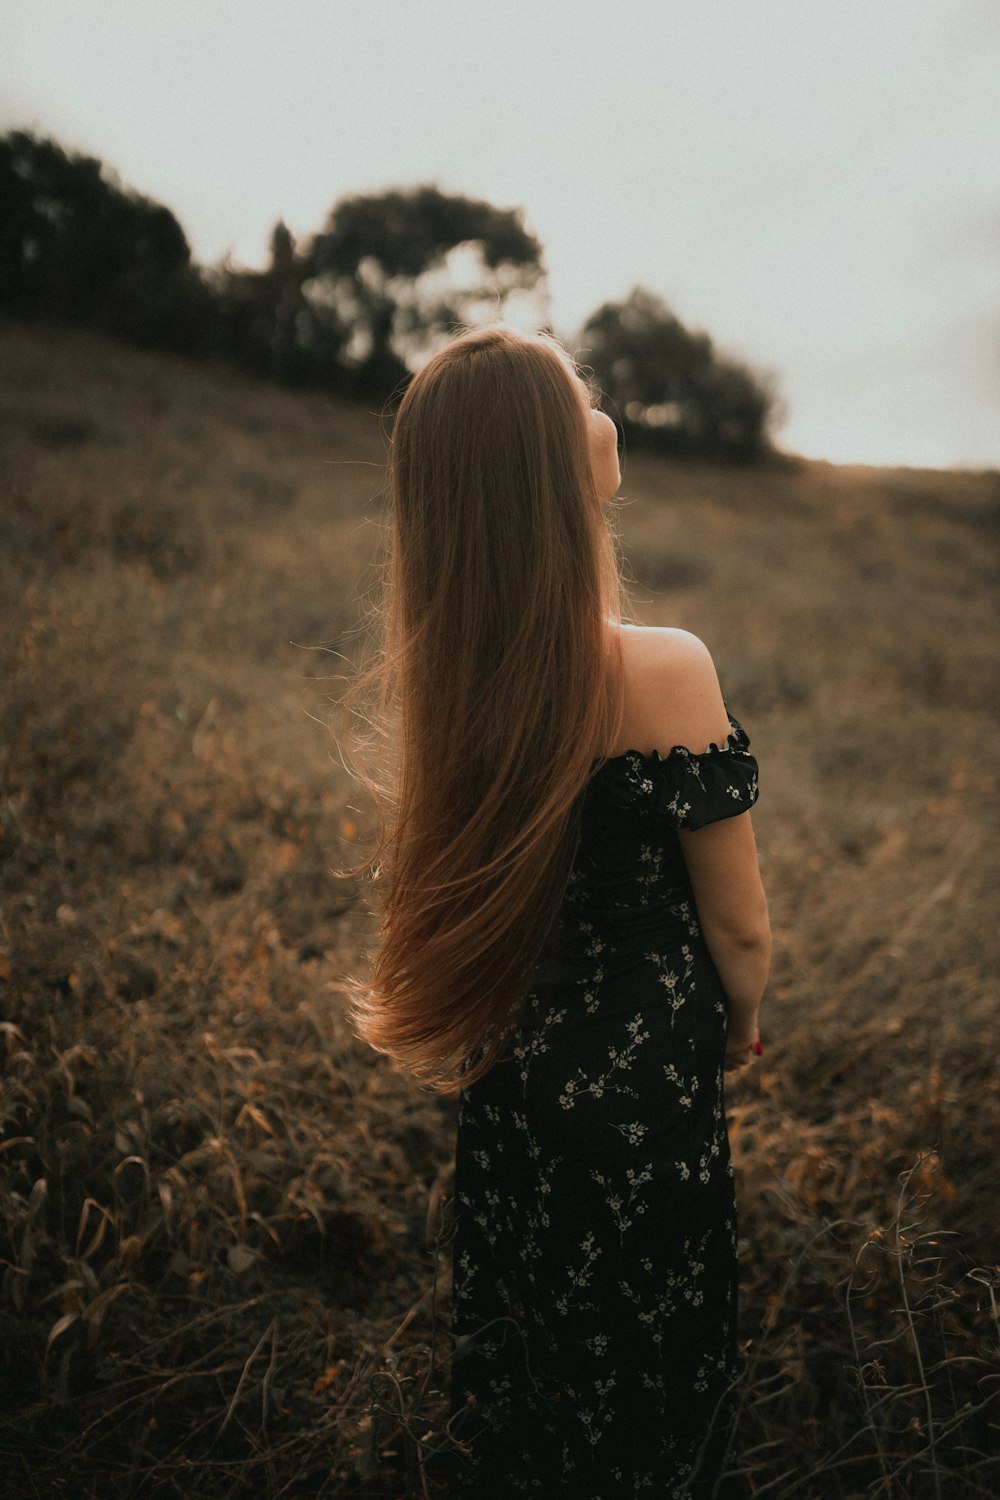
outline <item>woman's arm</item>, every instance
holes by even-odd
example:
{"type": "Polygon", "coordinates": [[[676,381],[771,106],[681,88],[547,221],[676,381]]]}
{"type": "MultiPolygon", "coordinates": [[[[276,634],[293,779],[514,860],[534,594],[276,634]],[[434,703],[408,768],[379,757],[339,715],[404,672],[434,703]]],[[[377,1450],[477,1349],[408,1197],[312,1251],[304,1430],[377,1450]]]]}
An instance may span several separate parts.
{"type": "Polygon", "coordinates": [[[679,838],[692,885],[700,926],[727,996],[729,1013],[726,1059],[726,1069],[738,1068],[750,1060],[754,1044],[758,1039],[758,1015],[770,965],[771,933],[750,816],[748,812],[707,825],[695,831],[679,831],[679,838]]]}
{"type": "MultiPolygon", "coordinates": [[[[690,831],[678,831],[692,884],[699,922],[728,999],[729,1017],[726,1068],[740,1067],[750,1059],[757,1036],[757,1019],[770,961],[770,929],[750,816],[749,811],[690,831]]],[[[679,744],[698,754],[711,744],[724,745],[730,726],[712,658],[701,640],[685,631],[647,627],[624,627],[620,633],[624,678],[624,698],[620,748],[667,751],[679,744]]]]}

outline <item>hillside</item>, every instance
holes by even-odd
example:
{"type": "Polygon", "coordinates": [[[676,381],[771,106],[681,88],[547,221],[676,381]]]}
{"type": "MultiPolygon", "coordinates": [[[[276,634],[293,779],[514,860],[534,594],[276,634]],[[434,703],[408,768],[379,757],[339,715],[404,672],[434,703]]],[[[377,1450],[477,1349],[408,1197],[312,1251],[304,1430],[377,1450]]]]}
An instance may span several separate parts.
{"type": "MultiPolygon", "coordinates": [[[[455,1104],[423,1094],[353,1042],[343,1021],[343,985],[372,933],[361,879],[333,876],[361,859],[371,814],[339,762],[330,706],[373,585],[385,452],[379,414],[71,332],[8,327],[0,331],[2,793],[0,991],[4,1041],[0,1372],[19,1397],[0,1416],[0,1455],[15,1496],[434,1495],[446,1373],[446,1254],[438,1255],[455,1104]]],[[[763,775],[756,825],[777,942],[773,979],[762,1020],[765,1059],[729,1092],[742,1233],[743,1335],[749,1363],[741,1467],[767,1496],[993,1496],[1000,1393],[996,1206],[997,1074],[997,569],[1000,475],[836,467],[792,460],[753,469],[670,463],[628,458],[619,520],[637,619],[691,628],[713,649],[728,703],[749,730],[763,775]]]]}

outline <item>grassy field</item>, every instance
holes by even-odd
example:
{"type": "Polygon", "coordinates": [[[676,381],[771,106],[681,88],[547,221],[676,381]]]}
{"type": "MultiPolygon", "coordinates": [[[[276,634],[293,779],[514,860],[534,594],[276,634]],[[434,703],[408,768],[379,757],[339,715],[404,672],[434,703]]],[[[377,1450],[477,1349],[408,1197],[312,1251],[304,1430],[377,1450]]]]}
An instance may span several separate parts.
{"type": "MultiPolygon", "coordinates": [[[[378,535],[385,445],[378,414],[63,331],[0,330],[0,453],[2,457],[0,827],[0,999],[4,1061],[0,1195],[0,1458],[9,1497],[110,1497],[438,1496],[447,1372],[447,1206],[454,1101],[423,1094],[352,1040],[343,1018],[343,985],[373,934],[362,881],[332,875],[360,858],[371,814],[341,766],[329,721],[343,656],[352,657],[378,535]]],[[[763,773],[757,827],[777,940],[774,973],[762,1021],[766,1057],[728,1098],[741,1213],[742,1335],[747,1361],[738,1462],[755,1497],[993,1497],[1000,1489],[997,992],[997,597],[1000,476],[784,463],[727,469],[630,457],[619,518],[637,618],[691,628],[711,645],[730,706],[749,730],[763,773]]]]}

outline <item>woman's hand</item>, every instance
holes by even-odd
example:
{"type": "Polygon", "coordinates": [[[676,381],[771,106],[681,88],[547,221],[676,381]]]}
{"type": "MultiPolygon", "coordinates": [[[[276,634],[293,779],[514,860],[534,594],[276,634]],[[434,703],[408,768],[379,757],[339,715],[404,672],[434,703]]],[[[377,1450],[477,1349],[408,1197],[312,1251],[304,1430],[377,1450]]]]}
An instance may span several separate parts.
{"type": "Polygon", "coordinates": [[[728,1035],[724,1063],[724,1072],[738,1072],[747,1066],[757,1057],[763,1055],[763,1048],[756,1028],[750,1041],[738,1035],[728,1035]]]}

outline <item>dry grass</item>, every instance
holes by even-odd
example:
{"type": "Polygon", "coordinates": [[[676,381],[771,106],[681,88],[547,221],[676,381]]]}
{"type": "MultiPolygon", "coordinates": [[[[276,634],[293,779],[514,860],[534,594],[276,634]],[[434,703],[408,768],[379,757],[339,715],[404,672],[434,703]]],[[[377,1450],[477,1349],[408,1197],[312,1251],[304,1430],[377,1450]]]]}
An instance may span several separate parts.
{"type": "MultiPolygon", "coordinates": [[[[11,1391],[0,1419],[0,1453],[11,1496],[429,1496],[441,1493],[432,1454],[445,1447],[446,1259],[439,1248],[454,1105],[422,1094],[357,1047],[343,1024],[341,983],[371,932],[358,885],[329,874],[354,859],[368,819],[320,726],[335,658],[304,646],[350,651],[379,505],[383,448],[377,415],[72,334],[8,329],[0,337],[3,493],[0,1003],[3,1007],[0,1367],[11,1391]]],[[[748,1366],[738,1463],[754,1496],[990,1497],[999,1489],[1000,1349],[996,1152],[1000,1107],[996,1065],[996,550],[1000,493],[997,476],[782,465],[752,471],[642,460],[629,464],[621,523],[641,617],[692,627],[712,645],[731,707],[748,725],[763,768],[758,830],[778,941],[762,1066],[730,1091],[743,1240],[743,1330],[748,1366]]]]}

